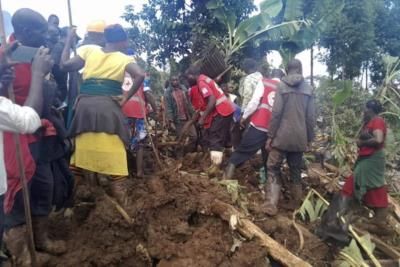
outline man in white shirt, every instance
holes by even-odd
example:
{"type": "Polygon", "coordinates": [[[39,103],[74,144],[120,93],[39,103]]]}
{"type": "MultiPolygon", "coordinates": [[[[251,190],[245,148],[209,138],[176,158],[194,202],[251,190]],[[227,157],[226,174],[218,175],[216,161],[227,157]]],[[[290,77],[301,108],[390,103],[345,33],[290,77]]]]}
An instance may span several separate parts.
{"type": "Polygon", "coordinates": [[[257,151],[261,149],[263,160],[263,166],[265,169],[265,164],[267,160],[267,152],[264,147],[268,137],[268,128],[270,119],[272,115],[272,110],[276,88],[280,80],[268,79],[264,78],[262,81],[262,87],[257,85],[250,100],[245,108],[240,122],[243,128],[248,124],[247,122],[249,119],[249,127],[247,128],[239,145],[231,156],[227,167],[224,173],[224,179],[232,179],[237,166],[242,164],[253,156],[257,151]]]}
{"type": "Polygon", "coordinates": [[[242,64],[242,68],[247,75],[243,80],[239,87],[239,93],[241,97],[241,107],[243,112],[247,107],[253,95],[256,90],[262,93],[264,88],[262,78],[263,80],[263,76],[257,69],[257,63],[254,59],[246,58],[242,64]]]}

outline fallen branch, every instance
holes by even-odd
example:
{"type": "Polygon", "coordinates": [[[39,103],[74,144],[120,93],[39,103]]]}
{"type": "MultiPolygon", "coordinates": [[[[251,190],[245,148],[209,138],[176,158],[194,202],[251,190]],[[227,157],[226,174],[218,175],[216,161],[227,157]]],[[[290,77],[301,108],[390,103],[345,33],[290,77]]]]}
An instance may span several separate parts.
{"type": "Polygon", "coordinates": [[[243,214],[234,208],[234,207],[219,200],[214,200],[211,206],[211,210],[214,214],[219,216],[225,221],[232,223],[232,221],[236,221],[236,230],[240,233],[245,237],[250,240],[254,238],[259,242],[261,246],[265,247],[272,258],[285,266],[294,266],[298,267],[307,266],[311,266],[309,263],[301,259],[292,253],[264,232],[250,220],[245,218],[243,214]],[[232,220],[233,217],[236,220],[232,220]]]}
{"type": "Polygon", "coordinates": [[[299,226],[297,224],[295,220],[296,220],[296,215],[298,214],[298,210],[295,210],[293,213],[292,217],[292,221],[291,223],[293,227],[294,227],[297,232],[299,236],[299,247],[297,251],[297,253],[301,252],[303,250],[304,246],[304,238],[303,233],[299,226]]]}
{"type": "Polygon", "coordinates": [[[105,193],[105,196],[106,200],[107,200],[114,205],[116,209],[122,216],[127,222],[128,224],[132,225],[134,223],[134,219],[130,217],[124,209],[113,199],[107,195],[105,193]]]}
{"type": "Polygon", "coordinates": [[[181,144],[177,141],[171,141],[169,142],[165,142],[159,143],[157,144],[158,148],[171,146],[175,146],[181,144]]]}
{"type": "Polygon", "coordinates": [[[398,220],[400,220],[400,206],[394,198],[390,196],[388,196],[389,198],[389,203],[392,205],[394,214],[395,214],[398,220]]]}
{"type": "MultiPolygon", "coordinates": [[[[386,255],[395,260],[400,260],[400,252],[399,252],[392,247],[388,245],[383,241],[377,237],[371,234],[370,234],[372,242],[375,243],[377,249],[384,253],[386,255]]],[[[353,227],[353,229],[360,235],[364,235],[368,233],[356,227],[353,227]]]]}

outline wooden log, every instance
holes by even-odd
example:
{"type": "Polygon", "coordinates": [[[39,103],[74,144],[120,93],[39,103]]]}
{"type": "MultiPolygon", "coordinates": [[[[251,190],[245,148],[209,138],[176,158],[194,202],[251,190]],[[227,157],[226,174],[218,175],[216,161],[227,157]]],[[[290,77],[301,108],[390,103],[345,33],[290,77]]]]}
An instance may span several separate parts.
{"type": "Polygon", "coordinates": [[[392,205],[394,214],[395,214],[397,219],[400,220],[400,206],[395,199],[390,196],[389,197],[389,203],[392,205]]]}
{"type": "Polygon", "coordinates": [[[176,146],[180,144],[178,141],[171,141],[169,142],[162,142],[157,144],[157,146],[158,148],[172,146],[176,146]]]}
{"type": "Polygon", "coordinates": [[[232,222],[232,218],[236,218],[237,222],[236,226],[236,230],[240,233],[245,237],[250,240],[254,238],[259,242],[259,244],[267,249],[268,253],[272,258],[280,263],[285,266],[293,267],[312,266],[307,262],[293,254],[280,244],[261,230],[261,229],[248,219],[246,219],[244,215],[232,206],[223,202],[219,200],[214,200],[211,206],[211,211],[216,215],[220,216],[224,220],[228,222],[232,222]]]}

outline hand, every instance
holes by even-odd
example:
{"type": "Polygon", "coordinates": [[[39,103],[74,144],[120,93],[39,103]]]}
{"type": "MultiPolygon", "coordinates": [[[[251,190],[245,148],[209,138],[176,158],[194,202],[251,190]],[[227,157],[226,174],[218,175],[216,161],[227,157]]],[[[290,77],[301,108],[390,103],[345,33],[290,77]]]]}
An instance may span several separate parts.
{"type": "Polygon", "coordinates": [[[265,148],[267,151],[271,151],[272,147],[271,148],[272,140],[273,139],[269,138],[266,143],[265,148]]]}
{"type": "Polygon", "coordinates": [[[205,122],[205,117],[203,116],[201,116],[198,121],[198,125],[201,127],[203,127],[205,122]]]}
{"type": "Polygon", "coordinates": [[[78,35],[76,33],[76,26],[75,28],[74,26],[70,28],[68,32],[66,43],[67,44],[72,48],[74,46],[76,39],[78,35]]]}
{"type": "Polygon", "coordinates": [[[168,128],[170,128],[175,131],[176,129],[176,127],[173,121],[171,120],[169,120],[168,123],[168,128]]]}
{"type": "Polygon", "coordinates": [[[158,113],[155,111],[154,111],[150,113],[149,116],[149,117],[155,121],[159,120],[158,119],[158,113]]]}
{"type": "Polygon", "coordinates": [[[306,147],[306,152],[305,150],[306,153],[311,152],[312,144],[313,143],[309,142],[306,147]]]}
{"type": "Polygon", "coordinates": [[[111,96],[112,99],[118,103],[121,107],[124,106],[127,101],[127,100],[126,96],[122,95],[119,95],[115,96],[111,96]]]}
{"type": "Polygon", "coordinates": [[[3,94],[3,90],[7,90],[7,89],[13,81],[15,77],[14,67],[10,67],[6,69],[2,72],[2,74],[0,78],[0,95],[3,94]]]}
{"type": "Polygon", "coordinates": [[[245,129],[247,125],[247,119],[245,119],[241,118],[240,123],[240,127],[241,129],[245,129]]]}
{"type": "Polygon", "coordinates": [[[40,47],[37,52],[33,60],[32,65],[32,73],[38,73],[44,76],[48,74],[51,70],[53,66],[54,62],[51,58],[48,48],[40,47]]]}
{"type": "Polygon", "coordinates": [[[359,148],[363,146],[363,140],[362,142],[359,138],[356,142],[356,143],[359,148]]]}

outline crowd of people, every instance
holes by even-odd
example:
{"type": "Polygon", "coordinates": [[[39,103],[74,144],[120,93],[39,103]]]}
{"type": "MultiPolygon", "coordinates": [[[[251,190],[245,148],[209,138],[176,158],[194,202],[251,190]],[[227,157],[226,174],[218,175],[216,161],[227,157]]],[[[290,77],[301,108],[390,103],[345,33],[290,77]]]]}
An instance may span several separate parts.
{"type": "MultiPolygon", "coordinates": [[[[123,206],[129,205],[127,192],[128,166],[128,152],[136,155],[136,177],[144,177],[143,157],[147,133],[147,117],[159,118],[156,113],[160,110],[146,75],[136,62],[132,52],[128,47],[127,32],[118,24],[106,25],[105,21],[95,21],[88,26],[85,38],[80,40],[74,27],[59,28],[59,18],[53,14],[47,20],[36,11],[24,8],[16,11],[12,18],[14,33],[10,36],[8,45],[2,48],[0,62],[0,130],[0,149],[5,152],[0,154],[0,238],[18,266],[32,266],[26,236],[27,230],[21,182],[13,133],[18,133],[24,166],[23,170],[28,183],[35,245],[39,263],[48,260],[48,256],[66,253],[67,247],[64,241],[51,240],[47,233],[50,212],[73,206],[73,193],[76,180],[82,180],[85,172],[97,173],[110,178],[112,196],[123,206]],[[25,47],[37,48],[33,59],[12,63],[12,53],[25,47]],[[8,89],[11,84],[16,103],[10,102],[8,89]]],[[[178,139],[189,136],[182,154],[201,149],[209,153],[211,161],[210,173],[219,173],[227,148],[234,147],[220,179],[234,179],[235,169],[261,151],[263,166],[267,173],[267,181],[264,186],[265,200],[262,210],[269,216],[277,215],[282,184],[281,168],[285,159],[288,164],[293,198],[299,203],[302,197],[301,170],[303,166],[303,155],[309,148],[314,136],[315,113],[313,89],[304,78],[300,60],[292,59],[284,71],[277,69],[260,72],[256,59],[244,59],[241,67],[246,74],[239,88],[239,96],[232,93],[230,85],[205,75],[199,65],[192,65],[182,74],[172,72],[164,96],[164,106],[167,125],[174,130],[178,139]]],[[[379,115],[382,109],[379,101],[373,100],[366,104],[365,125],[359,139],[360,156],[352,176],[348,178],[340,198],[344,204],[349,198],[363,201],[375,209],[382,220],[387,209],[387,194],[383,179],[384,165],[383,146],[386,134],[385,122],[379,115]]],[[[334,237],[337,231],[331,224],[322,232],[334,237]]],[[[347,206],[343,204],[340,209],[343,213],[347,206]]]]}

